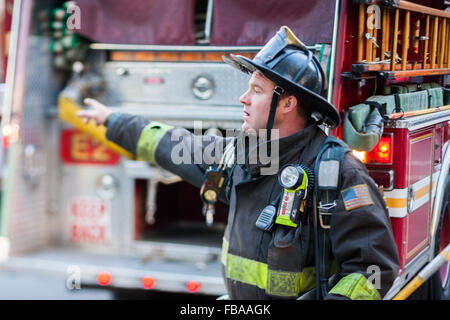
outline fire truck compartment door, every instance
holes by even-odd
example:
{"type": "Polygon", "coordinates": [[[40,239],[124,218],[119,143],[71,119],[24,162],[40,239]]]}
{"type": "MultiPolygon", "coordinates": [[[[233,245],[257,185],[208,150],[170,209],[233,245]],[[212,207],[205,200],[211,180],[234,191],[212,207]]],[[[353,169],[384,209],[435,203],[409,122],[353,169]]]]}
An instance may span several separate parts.
{"type": "Polygon", "coordinates": [[[80,7],[81,15],[81,29],[78,33],[95,42],[122,44],[181,45],[193,45],[195,41],[194,20],[194,12],[195,0],[189,0],[180,1],[176,0],[128,0],[125,6],[122,1],[110,0],[78,0],[76,4],[80,7]]]}
{"type": "Polygon", "coordinates": [[[331,45],[334,19],[335,5],[335,0],[308,1],[288,0],[283,1],[267,0],[258,2],[247,0],[214,0],[212,30],[210,44],[219,46],[238,45],[242,46],[249,45],[262,45],[267,42],[280,27],[284,25],[290,27],[297,36],[307,45],[313,45],[317,43],[327,43],[331,45]]]}

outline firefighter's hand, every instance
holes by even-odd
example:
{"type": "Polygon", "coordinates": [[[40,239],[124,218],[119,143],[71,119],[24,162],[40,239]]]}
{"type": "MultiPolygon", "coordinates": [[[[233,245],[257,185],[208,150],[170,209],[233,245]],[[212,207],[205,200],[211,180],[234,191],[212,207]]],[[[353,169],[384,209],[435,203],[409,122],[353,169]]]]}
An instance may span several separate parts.
{"type": "Polygon", "coordinates": [[[96,125],[103,125],[108,117],[112,114],[112,111],[107,107],[101,103],[94,99],[87,98],[82,102],[91,108],[90,109],[80,110],[75,114],[79,117],[83,118],[84,123],[86,124],[92,119],[96,125]]]}

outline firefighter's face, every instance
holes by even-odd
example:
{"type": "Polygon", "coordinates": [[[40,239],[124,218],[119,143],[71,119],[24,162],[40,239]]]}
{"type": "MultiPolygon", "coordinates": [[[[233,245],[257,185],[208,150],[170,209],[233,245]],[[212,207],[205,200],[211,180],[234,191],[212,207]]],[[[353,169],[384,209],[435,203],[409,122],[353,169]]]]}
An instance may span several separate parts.
{"type": "MultiPolygon", "coordinates": [[[[254,72],[251,77],[248,83],[248,89],[240,98],[240,102],[243,104],[244,110],[242,130],[248,133],[259,133],[259,129],[265,129],[266,127],[272,97],[275,84],[270,80],[258,72],[254,72]]],[[[275,129],[275,122],[274,127],[275,129]]]]}

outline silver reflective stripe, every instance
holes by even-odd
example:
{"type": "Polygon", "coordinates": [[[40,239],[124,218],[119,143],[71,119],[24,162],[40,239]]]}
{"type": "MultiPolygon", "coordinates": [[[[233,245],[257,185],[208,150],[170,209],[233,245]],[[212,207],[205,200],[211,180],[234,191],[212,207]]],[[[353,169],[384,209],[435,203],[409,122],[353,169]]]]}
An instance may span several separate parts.
{"type": "Polygon", "coordinates": [[[338,184],[339,172],[339,164],[340,164],[338,160],[327,160],[329,161],[324,161],[320,162],[319,167],[319,173],[318,178],[320,187],[328,187],[337,188],[338,184]]]}

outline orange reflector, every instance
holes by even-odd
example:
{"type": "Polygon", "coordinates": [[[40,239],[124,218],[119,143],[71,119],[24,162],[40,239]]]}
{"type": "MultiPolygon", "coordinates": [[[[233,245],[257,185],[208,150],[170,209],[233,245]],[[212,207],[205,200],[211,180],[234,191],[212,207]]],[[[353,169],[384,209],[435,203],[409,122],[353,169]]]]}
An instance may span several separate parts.
{"type": "Polygon", "coordinates": [[[194,281],[189,281],[186,285],[187,290],[192,293],[194,293],[198,291],[200,287],[200,284],[198,282],[194,281]]]}
{"type": "Polygon", "coordinates": [[[204,60],[203,53],[201,52],[181,52],[181,60],[184,61],[202,61],[204,60]]]}
{"type": "Polygon", "coordinates": [[[99,274],[97,276],[97,280],[99,285],[104,286],[108,285],[110,284],[112,279],[111,275],[107,272],[105,271],[101,271],[103,272],[99,272],[99,274]]]}
{"type": "Polygon", "coordinates": [[[154,52],[136,52],[134,56],[137,61],[154,61],[156,56],[154,52]]]}
{"type": "Polygon", "coordinates": [[[111,60],[114,61],[132,61],[136,60],[136,55],[132,52],[124,52],[119,51],[115,52],[112,52],[111,55],[111,60]]]}
{"type": "MultiPolygon", "coordinates": [[[[229,54],[227,52],[205,51],[163,51],[157,52],[149,51],[139,52],[115,51],[111,53],[110,59],[113,61],[140,61],[163,62],[163,61],[170,62],[223,62],[222,56],[229,54]]],[[[252,52],[235,52],[234,55],[241,55],[252,59],[256,54],[252,52]]]]}
{"type": "Polygon", "coordinates": [[[149,289],[153,288],[153,287],[155,283],[155,282],[154,278],[153,278],[149,276],[145,276],[142,280],[142,284],[145,289],[149,289]]]}
{"type": "Polygon", "coordinates": [[[205,55],[205,60],[208,61],[223,61],[221,57],[225,55],[225,52],[206,52],[205,55]]]}
{"type": "Polygon", "coordinates": [[[160,61],[178,61],[180,60],[179,53],[177,52],[158,52],[157,55],[157,60],[160,61]]]}

